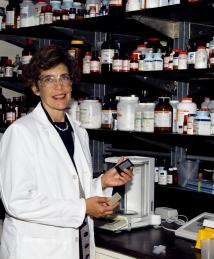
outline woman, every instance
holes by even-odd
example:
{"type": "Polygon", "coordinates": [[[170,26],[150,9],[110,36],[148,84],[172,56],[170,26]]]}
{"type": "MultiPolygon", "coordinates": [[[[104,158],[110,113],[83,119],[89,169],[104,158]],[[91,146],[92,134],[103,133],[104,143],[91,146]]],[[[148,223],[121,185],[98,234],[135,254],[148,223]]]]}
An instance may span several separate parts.
{"type": "Polygon", "coordinates": [[[71,97],[72,76],[74,72],[74,65],[67,52],[57,46],[53,45],[40,49],[31,60],[25,75],[27,84],[40,99],[41,101],[33,111],[15,122],[7,129],[2,138],[0,146],[0,173],[1,195],[6,211],[1,242],[0,259],[62,259],[95,258],[95,248],[92,218],[102,217],[113,213],[114,208],[119,204],[108,205],[108,201],[112,191],[111,187],[125,184],[132,179],[132,170],[125,170],[120,176],[113,167],[97,179],[92,179],[92,166],[87,133],[78,122],[71,120],[65,112],[71,97]]]}

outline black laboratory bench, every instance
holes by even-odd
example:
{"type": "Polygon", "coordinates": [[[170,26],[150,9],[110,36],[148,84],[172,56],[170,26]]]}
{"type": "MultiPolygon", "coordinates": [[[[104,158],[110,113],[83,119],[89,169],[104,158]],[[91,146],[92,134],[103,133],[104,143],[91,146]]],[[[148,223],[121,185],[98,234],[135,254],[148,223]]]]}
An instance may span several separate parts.
{"type": "Polygon", "coordinates": [[[95,238],[96,246],[105,249],[128,256],[136,258],[148,259],[152,258],[165,259],[201,259],[200,251],[194,248],[195,242],[175,236],[173,232],[165,230],[161,228],[156,229],[152,227],[146,227],[144,228],[140,228],[129,231],[125,231],[118,233],[114,233],[106,230],[102,230],[97,228],[95,230],[95,238]],[[154,246],[158,246],[159,245],[166,246],[166,254],[154,254],[153,251],[154,246]]]}

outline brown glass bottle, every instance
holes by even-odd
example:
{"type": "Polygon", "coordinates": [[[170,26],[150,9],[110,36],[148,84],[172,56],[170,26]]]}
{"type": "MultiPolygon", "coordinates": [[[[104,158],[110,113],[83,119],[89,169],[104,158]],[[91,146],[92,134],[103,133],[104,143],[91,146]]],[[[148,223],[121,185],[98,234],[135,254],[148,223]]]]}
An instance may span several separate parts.
{"type": "Polygon", "coordinates": [[[114,41],[113,36],[111,33],[107,33],[107,37],[106,41],[103,42],[101,46],[101,73],[105,73],[112,72],[112,68],[113,58],[116,52],[119,52],[118,44],[114,41]]]}
{"type": "Polygon", "coordinates": [[[112,14],[117,14],[123,12],[125,12],[126,2],[126,0],[109,0],[109,12],[110,16],[112,14]]]}
{"type": "Polygon", "coordinates": [[[9,2],[7,6],[6,7],[6,29],[13,29],[17,28],[17,20],[20,15],[20,10],[19,1],[15,0],[9,0],[9,2]]]}
{"type": "Polygon", "coordinates": [[[35,52],[35,49],[33,44],[33,40],[31,39],[27,39],[26,41],[26,45],[23,50],[22,53],[22,70],[24,71],[26,67],[29,63],[32,57],[35,52]]]}
{"type": "Polygon", "coordinates": [[[102,122],[101,126],[102,128],[111,129],[113,128],[113,121],[114,117],[117,113],[117,107],[115,99],[115,97],[106,97],[105,96],[104,101],[102,108],[102,122]]]}
{"type": "Polygon", "coordinates": [[[154,114],[154,131],[157,133],[171,133],[172,131],[172,119],[173,109],[169,102],[171,98],[167,97],[159,97],[158,100],[158,102],[155,107],[154,114]]]}

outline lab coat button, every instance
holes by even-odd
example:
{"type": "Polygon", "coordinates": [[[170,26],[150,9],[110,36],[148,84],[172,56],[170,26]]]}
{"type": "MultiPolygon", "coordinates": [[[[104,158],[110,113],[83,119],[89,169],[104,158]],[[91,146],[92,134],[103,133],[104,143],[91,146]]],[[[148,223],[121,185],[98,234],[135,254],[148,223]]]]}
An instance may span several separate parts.
{"type": "Polygon", "coordinates": [[[76,180],[77,178],[77,176],[75,175],[73,175],[73,179],[76,180]]]}
{"type": "Polygon", "coordinates": [[[76,242],[79,242],[79,238],[77,236],[75,239],[76,242]]]}

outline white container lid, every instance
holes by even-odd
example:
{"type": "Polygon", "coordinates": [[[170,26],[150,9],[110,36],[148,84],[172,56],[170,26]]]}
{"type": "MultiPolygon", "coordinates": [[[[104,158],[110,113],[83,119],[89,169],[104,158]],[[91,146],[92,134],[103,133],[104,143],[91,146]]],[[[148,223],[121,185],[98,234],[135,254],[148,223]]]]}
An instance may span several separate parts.
{"type": "MultiPolygon", "coordinates": [[[[130,159],[131,162],[135,165],[141,165],[145,163],[146,162],[148,162],[148,157],[138,156],[125,156],[124,159],[130,159]]],[[[118,161],[120,157],[107,157],[106,159],[105,157],[105,162],[108,163],[117,163],[117,161],[118,161]]]]}

